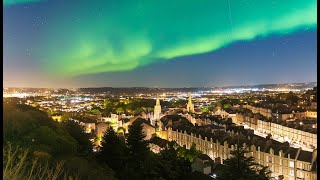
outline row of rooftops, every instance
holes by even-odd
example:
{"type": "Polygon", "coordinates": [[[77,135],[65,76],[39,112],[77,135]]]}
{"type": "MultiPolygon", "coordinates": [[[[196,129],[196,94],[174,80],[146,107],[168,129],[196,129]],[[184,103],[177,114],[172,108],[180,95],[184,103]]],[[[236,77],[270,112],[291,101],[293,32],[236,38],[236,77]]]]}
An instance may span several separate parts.
{"type": "MultiPolygon", "coordinates": [[[[284,126],[308,132],[315,134],[317,134],[317,129],[306,125],[307,124],[317,124],[317,120],[312,118],[298,119],[297,118],[294,123],[293,121],[285,121],[274,118],[269,118],[265,117],[259,113],[256,113],[252,115],[254,116],[258,116],[259,118],[259,120],[266,122],[270,122],[284,126]],[[304,124],[302,125],[295,123],[296,122],[301,122],[304,124]]],[[[206,114],[192,114],[193,117],[197,119],[203,119],[201,120],[207,119],[211,120],[213,122],[222,123],[223,125],[225,121],[218,115],[219,116],[214,116],[206,114]]],[[[239,114],[242,115],[247,115],[247,113],[241,113],[241,111],[234,110],[239,114]]]]}
{"type": "Polygon", "coordinates": [[[267,140],[264,138],[253,134],[251,135],[245,135],[232,130],[227,132],[220,131],[212,133],[212,132],[197,131],[197,130],[180,127],[172,130],[185,132],[190,135],[201,137],[204,141],[206,136],[208,141],[212,138],[213,142],[218,141],[222,146],[226,141],[228,144],[228,148],[232,148],[230,146],[239,144],[243,145],[244,144],[249,147],[253,146],[257,151],[260,146],[260,152],[270,153],[270,149],[272,148],[275,155],[279,155],[279,152],[282,150],[283,155],[281,156],[288,158],[295,159],[306,162],[312,162],[312,152],[300,150],[297,148],[290,147],[288,143],[282,143],[271,139],[267,140]],[[298,153],[298,158],[297,156],[298,153]]]}
{"type": "Polygon", "coordinates": [[[149,143],[155,144],[159,146],[161,148],[166,148],[169,143],[170,142],[166,140],[156,136],[153,136],[149,141],[149,143]]]}
{"type": "Polygon", "coordinates": [[[177,131],[191,135],[199,137],[205,141],[205,136],[209,142],[212,138],[213,142],[217,141],[221,144],[227,141],[229,149],[233,145],[245,143],[248,146],[254,145],[254,146],[257,151],[260,146],[260,151],[269,153],[271,148],[274,150],[274,155],[279,155],[281,149],[285,158],[290,154],[290,158],[295,159],[298,152],[299,152],[297,159],[301,161],[312,162],[312,152],[304,151],[298,148],[294,148],[290,146],[288,142],[282,143],[274,140],[261,137],[254,134],[253,130],[247,130],[242,127],[244,126],[226,125],[226,131],[211,131],[215,128],[220,129],[224,127],[218,127],[214,125],[202,126],[194,126],[191,124],[181,124],[181,121],[177,121],[172,123],[173,124],[166,127],[170,128],[174,131],[177,131]]]}
{"type": "Polygon", "coordinates": [[[266,118],[261,115],[259,116],[264,118],[259,118],[259,120],[266,122],[274,123],[280,125],[291,128],[301,130],[307,132],[314,133],[312,134],[317,134],[317,129],[311,127],[307,125],[310,125],[317,124],[317,120],[315,119],[310,118],[302,119],[296,119],[293,121],[287,121],[279,120],[275,118],[266,118]],[[296,123],[298,122],[304,123],[301,125],[296,123]]]}
{"type": "Polygon", "coordinates": [[[291,111],[298,112],[305,112],[308,110],[301,107],[293,106],[288,106],[287,104],[283,104],[279,103],[275,104],[272,105],[263,103],[264,104],[258,103],[252,103],[247,105],[254,107],[252,108],[260,108],[264,109],[273,113],[286,114],[290,114],[293,112],[291,111]]]}

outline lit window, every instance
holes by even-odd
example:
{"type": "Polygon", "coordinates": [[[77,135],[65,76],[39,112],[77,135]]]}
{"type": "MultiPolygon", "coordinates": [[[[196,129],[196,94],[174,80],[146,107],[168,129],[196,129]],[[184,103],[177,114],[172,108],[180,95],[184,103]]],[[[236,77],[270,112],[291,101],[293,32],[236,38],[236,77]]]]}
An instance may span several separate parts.
{"type": "Polygon", "coordinates": [[[304,173],[302,172],[300,172],[300,177],[303,178],[304,177],[304,173]]]}
{"type": "Polygon", "coordinates": [[[289,167],[294,167],[294,162],[292,161],[289,162],[289,167]]]}
{"type": "Polygon", "coordinates": [[[294,170],[290,170],[289,172],[290,176],[294,176],[294,170]]]}

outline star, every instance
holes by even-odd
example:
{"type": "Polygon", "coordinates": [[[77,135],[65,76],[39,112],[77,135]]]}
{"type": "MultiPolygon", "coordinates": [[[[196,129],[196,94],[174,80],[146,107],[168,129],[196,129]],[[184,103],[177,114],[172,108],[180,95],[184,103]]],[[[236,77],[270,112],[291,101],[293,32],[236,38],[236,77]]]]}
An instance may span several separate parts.
{"type": "Polygon", "coordinates": [[[29,56],[33,53],[31,51],[33,50],[28,48],[26,50],[28,56],[29,56]]]}

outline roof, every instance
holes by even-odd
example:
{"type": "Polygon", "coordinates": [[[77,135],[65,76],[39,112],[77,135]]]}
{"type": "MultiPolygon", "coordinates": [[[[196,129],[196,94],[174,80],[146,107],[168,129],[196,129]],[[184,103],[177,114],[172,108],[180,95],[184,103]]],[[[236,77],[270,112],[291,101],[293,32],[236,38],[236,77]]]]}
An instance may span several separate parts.
{"type": "Polygon", "coordinates": [[[125,118],[123,119],[124,123],[126,123],[130,121],[130,119],[129,118],[125,118]]]}
{"type": "Polygon", "coordinates": [[[312,152],[305,151],[301,151],[299,154],[298,158],[296,158],[300,161],[308,162],[312,162],[312,152]]]}
{"type": "Polygon", "coordinates": [[[212,161],[212,159],[206,154],[201,154],[196,157],[197,158],[201,160],[207,160],[212,161]]]}
{"type": "Polygon", "coordinates": [[[166,140],[158,137],[156,136],[152,137],[149,141],[149,143],[156,144],[157,145],[161,148],[165,148],[169,143],[170,142],[166,140]]]}
{"type": "Polygon", "coordinates": [[[147,120],[142,118],[137,118],[134,122],[136,123],[145,124],[154,128],[156,128],[152,125],[151,125],[150,121],[147,120]]]}
{"type": "Polygon", "coordinates": [[[211,165],[206,163],[202,163],[197,161],[193,161],[191,165],[192,169],[199,169],[203,170],[205,168],[210,167],[211,169],[211,165]]]}

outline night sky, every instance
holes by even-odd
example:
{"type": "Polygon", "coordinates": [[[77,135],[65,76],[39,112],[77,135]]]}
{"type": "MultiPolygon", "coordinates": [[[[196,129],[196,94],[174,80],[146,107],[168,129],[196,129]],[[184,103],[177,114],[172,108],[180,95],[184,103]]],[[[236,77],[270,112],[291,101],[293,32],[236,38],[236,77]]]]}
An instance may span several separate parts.
{"type": "Polygon", "coordinates": [[[166,0],[157,1],[147,0],[122,0],[112,1],[92,0],[88,1],[38,0],[4,0],[4,87],[100,87],[104,86],[123,87],[185,87],[247,85],[270,83],[316,82],[317,34],[316,0],[272,0],[268,1],[254,0],[186,0],[182,1],[166,0]]]}

